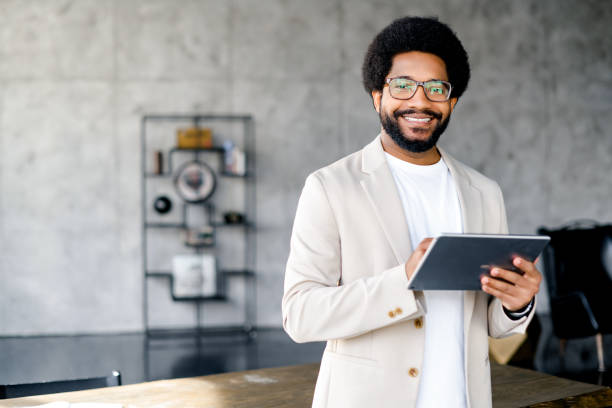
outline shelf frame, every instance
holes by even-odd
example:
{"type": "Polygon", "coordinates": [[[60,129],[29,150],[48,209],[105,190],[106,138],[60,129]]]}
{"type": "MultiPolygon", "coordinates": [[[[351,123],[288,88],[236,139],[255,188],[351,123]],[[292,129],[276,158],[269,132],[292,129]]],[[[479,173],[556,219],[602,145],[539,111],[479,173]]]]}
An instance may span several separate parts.
{"type": "MultiPolygon", "coordinates": [[[[141,119],[141,214],[143,289],[142,313],[146,335],[173,329],[154,328],[150,327],[148,279],[162,278],[169,279],[171,293],[172,292],[172,272],[150,270],[148,264],[148,247],[147,230],[157,228],[189,230],[186,215],[187,205],[203,205],[199,204],[182,203],[182,222],[170,223],[147,220],[147,180],[173,178],[172,155],[184,153],[194,154],[195,160],[199,159],[201,154],[224,154],[225,149],[218,146],[200,149],[186,149],[172,148],[168,150],[168,170],[158,175],[147,170],[147,125],[158,122],[190,122],[196,127],[201,127],[202,123],[218,122],[227,122],[242,123],[242,128],[244,145],[240,146],[246,154],[246,175],[228,173],[222,168],[215,172],[221,177],[243,179],[245,183],[245,192],[244,213],[246,220],[240,223],[231,223],[215,222],[209,219],[209,224],[214,228],[244,228],[245,240],[245,269],[235,270],[221,270],[219,273],[224,287],[227,279],[239,277],[245,279],[244,323],[239,330],[251,336],[255,336],[256,306],[256,274],[254,270],[256,263],[256,236],[254,223],[256,211],[255,178],[255,140],[254,121],[252,115],[216,114],[196,113],[192,114],[145,114],[141,119]]],[[[229,330],[229,327],[210,327],[201,325],[202,303],[207,302],[228,300],[224,293],[209,297],[201,297],[179,298],[170,293],[174,301],[194,303],[196,318],[195,330],[200,333],[229,330]]],[[[190,249],[199,254],[202,248],[195,246],[190,249]]]]}

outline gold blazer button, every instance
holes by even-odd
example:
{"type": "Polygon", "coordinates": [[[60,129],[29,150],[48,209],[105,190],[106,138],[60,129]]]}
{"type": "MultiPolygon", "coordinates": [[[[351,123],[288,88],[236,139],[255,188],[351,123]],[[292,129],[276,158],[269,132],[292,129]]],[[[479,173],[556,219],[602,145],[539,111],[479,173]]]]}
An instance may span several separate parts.
{"type": "Polygon", "coordinates": [[[418,369],[413,367],[409,369],[408,374],[412,377],[417,377],[418,375],[418,369]]]}
{"type": "Polygon", "coordinates": [[[414,322],[414,326],[418,329],[422,328],[423,326],[423,322],[421,318],[416,318],[414,322]]]}
{"type": "Polygon", "coordinates": [[[393,312],[392,310],[388,312],[388,316],[391,318],[393,318],[395,315],[394,310],[393,312]]]}

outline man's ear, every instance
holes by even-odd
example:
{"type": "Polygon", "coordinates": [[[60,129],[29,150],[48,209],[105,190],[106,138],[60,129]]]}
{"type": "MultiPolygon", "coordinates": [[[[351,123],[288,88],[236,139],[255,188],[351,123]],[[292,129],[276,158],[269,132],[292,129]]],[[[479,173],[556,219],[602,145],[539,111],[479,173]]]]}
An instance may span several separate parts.
{"type": "Polygon", "coordinates": [[[450,102],[451,112],[451,114],[454,109],[456,104],[457,104],[458,100],[458,98],[454,97],[456,98],[450,98],[450,102]]]}
{"type": "Polygon", "coordinates": [[[379,112],[380,114],[380,105],[382,93],[380,90],[372,90],[371,94],[374,107],[378,114],[379,112]]]}

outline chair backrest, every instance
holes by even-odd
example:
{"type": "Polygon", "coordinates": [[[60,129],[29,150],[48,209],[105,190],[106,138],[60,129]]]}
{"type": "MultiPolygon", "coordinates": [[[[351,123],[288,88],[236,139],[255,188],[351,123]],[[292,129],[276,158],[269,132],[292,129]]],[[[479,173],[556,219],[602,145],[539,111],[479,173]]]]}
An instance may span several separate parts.
{"type": "Polygon", "coordinates": [[[578,291],[588,294],[607,292],[612,288],[612,281],[605,258],[607,248],[612,242],[612,225],[596,225],[587,227],[579,223],[575,223],[558,229],[550,230],[543,227],[537,231],[541,234],[549,235],[552,239],[544,254],[545,266],[545,272],[550,298],[554,298],[578,291]]]}
{"type": "Polygon", "coordinates": [[[84,390],[88,389],[108,387],[121,385],[121,374],[117,371],[113,371],[110,376],[102,377],[97,377],[81,379],[75,379],[35,383],[19,384],[0,385],[0,399],[15,398],[37,395],[84,390]]]}
{"type": "Polygon", "coordinates": [[[612,225],[595,225],[587,226],[575,223],[552,231],[542,227],[537,232],[551,236],[551,241],[544,254],[544,271],[549,294],[551,318],[555,335],[564,339],[590,336],[600,333],[612,333],[612,272],[609,257],[612,244],[612,225]]]}

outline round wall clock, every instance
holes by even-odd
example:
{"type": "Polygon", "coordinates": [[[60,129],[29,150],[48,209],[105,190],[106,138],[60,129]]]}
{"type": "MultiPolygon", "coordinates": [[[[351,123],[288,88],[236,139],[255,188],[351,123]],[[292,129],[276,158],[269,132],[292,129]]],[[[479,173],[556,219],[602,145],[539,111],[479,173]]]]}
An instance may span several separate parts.
{"type": "Polygon", "coordinates": [[[190,161],[178,168],[174,180],[174,184],[177,192],[181,198],[187,202],[194,203],[201,203],[208,199],[214,192],[216,185],[216,178],[212,169],[205,163],[197,161],[190,161]]]}

